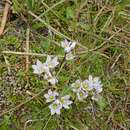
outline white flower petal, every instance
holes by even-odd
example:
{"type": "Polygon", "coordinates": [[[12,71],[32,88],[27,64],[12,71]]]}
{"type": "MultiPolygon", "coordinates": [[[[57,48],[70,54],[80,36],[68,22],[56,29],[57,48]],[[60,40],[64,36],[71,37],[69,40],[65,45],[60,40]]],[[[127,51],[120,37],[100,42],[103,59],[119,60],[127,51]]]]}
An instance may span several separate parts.
{"type": "Polygon", "coordinates": [[[37,60],[36,65],[32,65],[32,67],[34,71],[35,74],[42,74],[44,71],[44,66],[41,61],[37,60]]]}
{"type": "Polygon", "coordinates": [[[72,42],[70,47],[71,49],[71,50],[75,48],[76,42],[72,42]]]}
{"type": "Polygon", "coordinates": [[[51,115],[54,115],[56,113],[54,109],[51,109],[51,115]]]}
{"type": "Polygon", "coordinates": [[[63,98],[67,100],[70,99],[70,95],[66,95],[67,96],[63,96],[65,97],[63,98]]]}
{"type": "Polygon", "coordinates": [[[48,94],[44,94],[44,96],[45,98],[49,98],[49,95],[48,94]]]}
{"type": "Polygon", "coordinates": [[[66,39],[63,41],[61,41],[61,47],[63,47],[66,53],[69,53],[71,50],[75,48],[76,42],[71,42],[70,40],[70,42],[66,39]]]}
{"type": "Polygon", "coordinates": [[[52,93],[51,89],[49,89],[48,92],[49,95],[53,94],[52,93]]]}
{"type": "Polygon", "coordinates": [[[76,80],[75,83],[72,83],[71,86],[73,92],[75,92],[75,93],[80,91],[82,87],[82,82],[80,80],[76,80]]]}
{"type": "Polygon", "coordinates": [[[60,110],[62,109],[56,109],[56,114],[60,115],[60,110]]]}
{"type": "Polygon", "coordinates": [[[47,59],[45,63],[45,65],[49,68],[54,68],[59,64],[58,59],[58,57],[57,56],[53,58],[49,55],[48,54],[47,59]]]}
{"type": "Polygon", "coordinates": [[[42,66],[43,65],[41,61],[40,60],[36,60],[38,61],[36,62],[37,66],[42,66]]]}
{"type": "Polygon", "coordinates": [[[52,78],[48,79],[48,83],[49,81],[52,85],[56,85],[54,84],[58,83],[58,80],[54,77],[50,77],[52,78]]]}
{"type": "Polygon", "coordinates": [[[82,84],[83,87],[82,87],[84,91],[89,91],[93,89],[93,84],[87,80],[84,80],[82,84]]]}
{"type": "Polygon", "coordinates": [[[62,105],[65,109],[69,109],[69,104],[70,106],[73,102],[70,100],[70,96],[69,95],[65,95],[67,96],[61,97],[60,101],[62,105]]]}

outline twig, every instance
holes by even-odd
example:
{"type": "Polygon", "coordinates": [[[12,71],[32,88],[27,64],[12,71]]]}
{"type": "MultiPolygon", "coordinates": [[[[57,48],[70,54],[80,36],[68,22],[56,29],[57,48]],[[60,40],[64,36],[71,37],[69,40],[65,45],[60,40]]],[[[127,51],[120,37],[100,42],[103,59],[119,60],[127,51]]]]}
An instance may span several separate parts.
{"type": "MultiPolygon", "coordinates": [[[[32,53],[21,52],[7,51],[2,51],[2,54],[12,54],[17,55],[21,55],[25,56],[23,55],[33,56],[46,57],[48,55],[46,54],[32,53]]],[[[59,55],[58,56],[59,58],[63,58],[65,56],[59,55]]],[[[55,55],[50,55],[53,56],[55,55]]]]}
{"type": "MultiPolygon", "coordinates": [[[[28,27],[26,34],[26,53],[29,53],[29,37],[30,29],[28,27]]],[[[26,73],[28,73],[29,67],[29,55],[26,55],[26,73]]]]}
{"type": "Polygon", "coordinates": [[[8,61],[6,56],[4,56],[5,61],[8,71],[9,74],[11,72],[10,67],[10,65],[8,61]]]}
{"type": "Polygon", "coordinates": [[[1,23],[0,32],[0,36],[3,34],[6,23],[8,14],[10,7],[10,5],[8,1],[6,1],[3,15],[1,23]]]}
{"type": "Polygon", "coordinates": [[[113,69],[115,65],[121,56],[123,54],[119,54],[114,63],[112,64],[111,69],[113,69]]]}

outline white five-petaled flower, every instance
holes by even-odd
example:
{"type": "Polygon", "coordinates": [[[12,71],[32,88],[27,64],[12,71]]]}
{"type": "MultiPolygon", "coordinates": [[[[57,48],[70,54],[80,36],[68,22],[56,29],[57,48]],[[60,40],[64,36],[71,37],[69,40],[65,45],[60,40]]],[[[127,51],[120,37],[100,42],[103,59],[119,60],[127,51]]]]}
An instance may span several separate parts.
{"type": "Polygon", "coordinates": [[[62,109],[62,105],[60,101],[58,99],[53,102],[53,103],[49,105],[49,107],[51,111],[51,115],[57,114],[60,115],[60,110],[62,109]]]}
{"type": "Polygon", "coordinates": [[[82,89],[85,91],[90,91],[94,88],[93,87],[92,85],[89,85],[88,80],[84,80],[82,83],[82,89]]]}
{"type": "Polygon", "coordinates": [[[86,98],[88,97],[88,92],[81,89],[78,93],[77,91],[77,97],[79,101],[81,101],[86,98]]]}
{"type": "Polygon", "coordinates": [[[49,55],[48,55],[45,63],[43,64],[46,66],[51,69],[56,67],[59,63],[58,61],[58,57],[57,56],[53,58],[49,55]]]}
{"type": "Polygon", "coordinates": [[[73,102],[70,100],[70,96],[69,95],[65,95],[67,96],[61,97],[60,101],[62,105],[62,107],[66,108],[64,109],[69,109],[69,104],[70,106],[73,102]]]}
{"type": "Polygon", "coordinates": [[[79,92],[81,90],[82,86],[82,81],[80,80],[76,80],[75,83],[72,83],[71,86],[73,92],[79,92]]]}
{"type": "Polygon", "coordinates": [[[34,68],[34,73],[36,74],[40,74],[39,75],[43,73],[44,72],[46,68],[45,67],[41,61],[37,60],[36,65],[32,65],[33,70],[34,68]]]}
{"type": "Polygon", "coordinates": [[[72,91],[76,93],[78,100],[81,101],[86,98],[87,98],[88,94],[89,87],[88,86],[85,82],[83,82],[80,80],[76,80],[75,83],[71,84],[72,90],[72,91]]]}
{"type": "Polygon", "coordinates": [[[45,99],[46,97],[46,102],[51,102],[55,100],[56,100],[56,98],[59,94],[55,91],[51,91],[51,89],[49,89],[48,92],[48,94],[44,94],[45,99]]]}
{"type": "Polygon", "coordinates": [[[63,47],[66,53],[68,53],[73,49],[75,48],[76,42],[72,42],[67,40],[66,38],[64,41],[61,41],[61,47],[63,47]]]}
{"type": "Polygon", "coordinates": [[[88,80],[85,81],[87,82],[89,87],[96,90],[97,94],[98,93],[102,92],[102,86],[101,82],[98,77],[93,78],[90,74],[88,80]]]}

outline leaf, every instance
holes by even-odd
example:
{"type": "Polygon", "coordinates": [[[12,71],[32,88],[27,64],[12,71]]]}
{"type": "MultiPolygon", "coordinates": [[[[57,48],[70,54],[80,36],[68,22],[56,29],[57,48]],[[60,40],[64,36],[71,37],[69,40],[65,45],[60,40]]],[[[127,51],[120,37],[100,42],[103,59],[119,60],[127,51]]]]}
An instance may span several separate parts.
{"type": "Polygon", "coordinates": [[[101,97],[97,102],[98,105],[101,111],[103,111],[106,107],[108,103],[107,102],[105,98],[101,97]]]}
{"type": "Polygon", "coordinates": [[[27,7],[30,9],[33,9],[34,1],[32,0],[26,0],[27,7]]]}
{"type": "Polygon", "coordinates": [[[40,41],[42,42],[40,43],[43,49],[46,51],[50,48],[50,42],[47,40],[42,40],[44,41],[40,41]]]}
{"type": "Polygon", "coordinates": [[[74,16],[74,12],[72,8],[71,7],[67,7],[66,11],[66,15],[67,19],[75,17],[74,16]]]}

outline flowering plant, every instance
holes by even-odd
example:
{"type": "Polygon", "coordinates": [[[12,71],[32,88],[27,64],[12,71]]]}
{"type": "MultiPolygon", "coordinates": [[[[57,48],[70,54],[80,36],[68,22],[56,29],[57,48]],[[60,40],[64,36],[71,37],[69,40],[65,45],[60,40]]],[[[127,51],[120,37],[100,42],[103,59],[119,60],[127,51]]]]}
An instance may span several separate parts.
{"type": "MultiPolygon", "coordinates": [[[[103,86],[100,80],[99,81],[99,77],[94,77],[91,75],[90,75],[87,77],[89,78],[84,80],[78,79],[73,83],[70,85],[69,86],[71,90],[75,95],[76,99],[79,101],[87,100],[85,99],[90,95],[92,100],[98,101],[99,97],[100,99],[100,94],[102,91],[102,86],[103,86]]],[[[53,115],[55,114],[60,115],[62,109],[69,109],[72,104],[75,102],[72,100],[71,93],[70,93],[66,95],[61,95],[60,92],[54,91],[56,90],[52,91],[53,87],[52,88],[48,90],[48,91],[44,96],[46,100],[46,103],[49,103],[49,108],[52,116],[53,115]]],[[[56,85],[58,82],[57,76],[55,76],[54,71],[55,73],[55,69],[59,64],[60,63],[57,56],[53,56],[47,55],[47,58],[45,62],[43,64],[41,61],[37,60],[36,64],[32,66],[34,74],[38,74],[39,75],[44,74],[44,80],[47,80],[52,86],[56,86],[56,85]]],[[[65,39],[65,40],[61,42],[61,46],[64,50],[66,58],[65,56],[66,61],[67,60],[72,60],[74,59],[74,55],[72,54],[72,50],[75,48],[76,44],[76,42],[71,42],[65,39]]]]}

